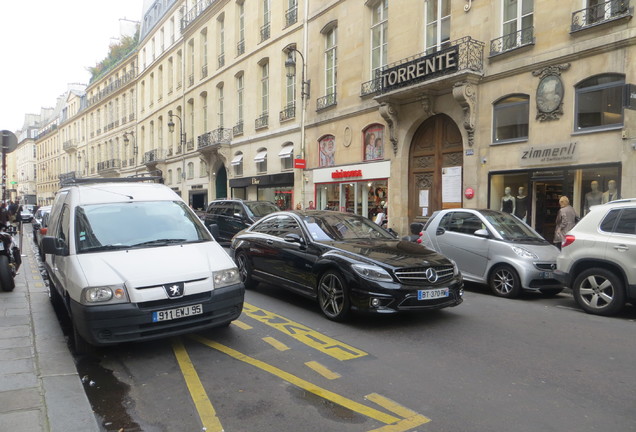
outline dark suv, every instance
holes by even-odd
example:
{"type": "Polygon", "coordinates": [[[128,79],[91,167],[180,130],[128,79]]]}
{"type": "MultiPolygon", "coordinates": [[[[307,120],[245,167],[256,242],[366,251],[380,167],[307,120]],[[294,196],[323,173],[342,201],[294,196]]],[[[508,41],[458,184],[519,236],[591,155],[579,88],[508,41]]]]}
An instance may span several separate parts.
{"type": "Polygon", "coordinates": [[[238,199],[213,200],[208,207],[203,221],[218,242],[229,242],[236,233],[250,226],[262,217],[280,210],[274,203],[267,201],[246,201],[238,199]]]}

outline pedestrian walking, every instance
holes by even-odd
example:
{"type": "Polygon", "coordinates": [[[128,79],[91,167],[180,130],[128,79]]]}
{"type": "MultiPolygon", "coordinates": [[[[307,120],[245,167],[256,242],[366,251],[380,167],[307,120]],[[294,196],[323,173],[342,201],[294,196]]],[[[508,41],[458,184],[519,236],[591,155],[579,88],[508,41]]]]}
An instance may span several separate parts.
{"type": "Polygon", "coordinates": [[[561,249],[561,245],[566,233],[574,227],[576,223],[576,215],[575,211],[572,207],[567,196],[561,196],[559,200],[560,208],[557,214],[555,225],[555,230],[553,242],[557,248],[561,249]]]}

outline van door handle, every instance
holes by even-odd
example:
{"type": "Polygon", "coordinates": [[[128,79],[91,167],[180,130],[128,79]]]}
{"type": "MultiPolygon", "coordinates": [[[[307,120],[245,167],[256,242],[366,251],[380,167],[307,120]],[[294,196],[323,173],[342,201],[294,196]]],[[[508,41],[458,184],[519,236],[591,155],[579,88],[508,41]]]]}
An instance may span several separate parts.
{"type": "Polygon", "coordinates": [[[622,252],[630,250],[629,249],[629,247],[623,244],[619,245],[614,246],[614,250],[615,249],[622,252]]]}

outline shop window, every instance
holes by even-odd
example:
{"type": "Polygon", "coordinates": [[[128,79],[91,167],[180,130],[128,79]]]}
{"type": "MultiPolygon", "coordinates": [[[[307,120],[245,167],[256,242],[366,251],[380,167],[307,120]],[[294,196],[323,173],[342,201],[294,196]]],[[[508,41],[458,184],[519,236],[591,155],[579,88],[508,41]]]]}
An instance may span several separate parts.
{"type": "Polygon", "coordinates": [[[329,167],[335,165],[335,137],[332,135],[328,135],[323,137],[319,140],[319,167],[329,167]]]}
{"type": "Polygon", "coordinates": [[[364,161],[376,160],[380,160],[384,158],[384,127],[381,125],[371,125],[363,132],[364,142],[364,161]]]}
{"type": "Polygon", "coordinates": [[[266,173],[267,171],[267,149],[262,148],[258,152],[254,160],[255,160],[257,172],[259,174],[266,173]]]}
{"type": "Polygon", "coordinates": [[[575,130],[584,130],[603,129],[609,127],[623,125],[623,89],[625,81],[624,75],[616,74],[606,74],[589,78],[576,86],[575,130]]]}
{"type": "Polygon", "coordinates": [[[293,144],[289,143],[284,145],[279,153],[279,157],[281,161],[281,170],[284,171],[293,170],[293,144]]]}
{"type": "Polygon", "coordinates": [[[528,137],[529,111],[529,95],[518,94],[520,95],[511,95],[503,98],[494,103],[493,110],[493,142],[496,143],[520,140],[526,140],[528,137]]]}

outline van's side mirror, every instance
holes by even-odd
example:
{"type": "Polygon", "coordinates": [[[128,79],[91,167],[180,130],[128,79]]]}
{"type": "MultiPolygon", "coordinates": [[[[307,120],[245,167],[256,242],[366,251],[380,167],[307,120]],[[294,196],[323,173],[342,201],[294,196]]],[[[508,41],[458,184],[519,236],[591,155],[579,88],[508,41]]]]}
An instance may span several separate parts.
{"type": "Polygon", "coordinates": [[[68,247],[65,242],[55,237],[50,236],[46,236],[42,238],[42,249],[45,254],[49,254],[61,256],[69,256],[69,251],[68,247]]]}

